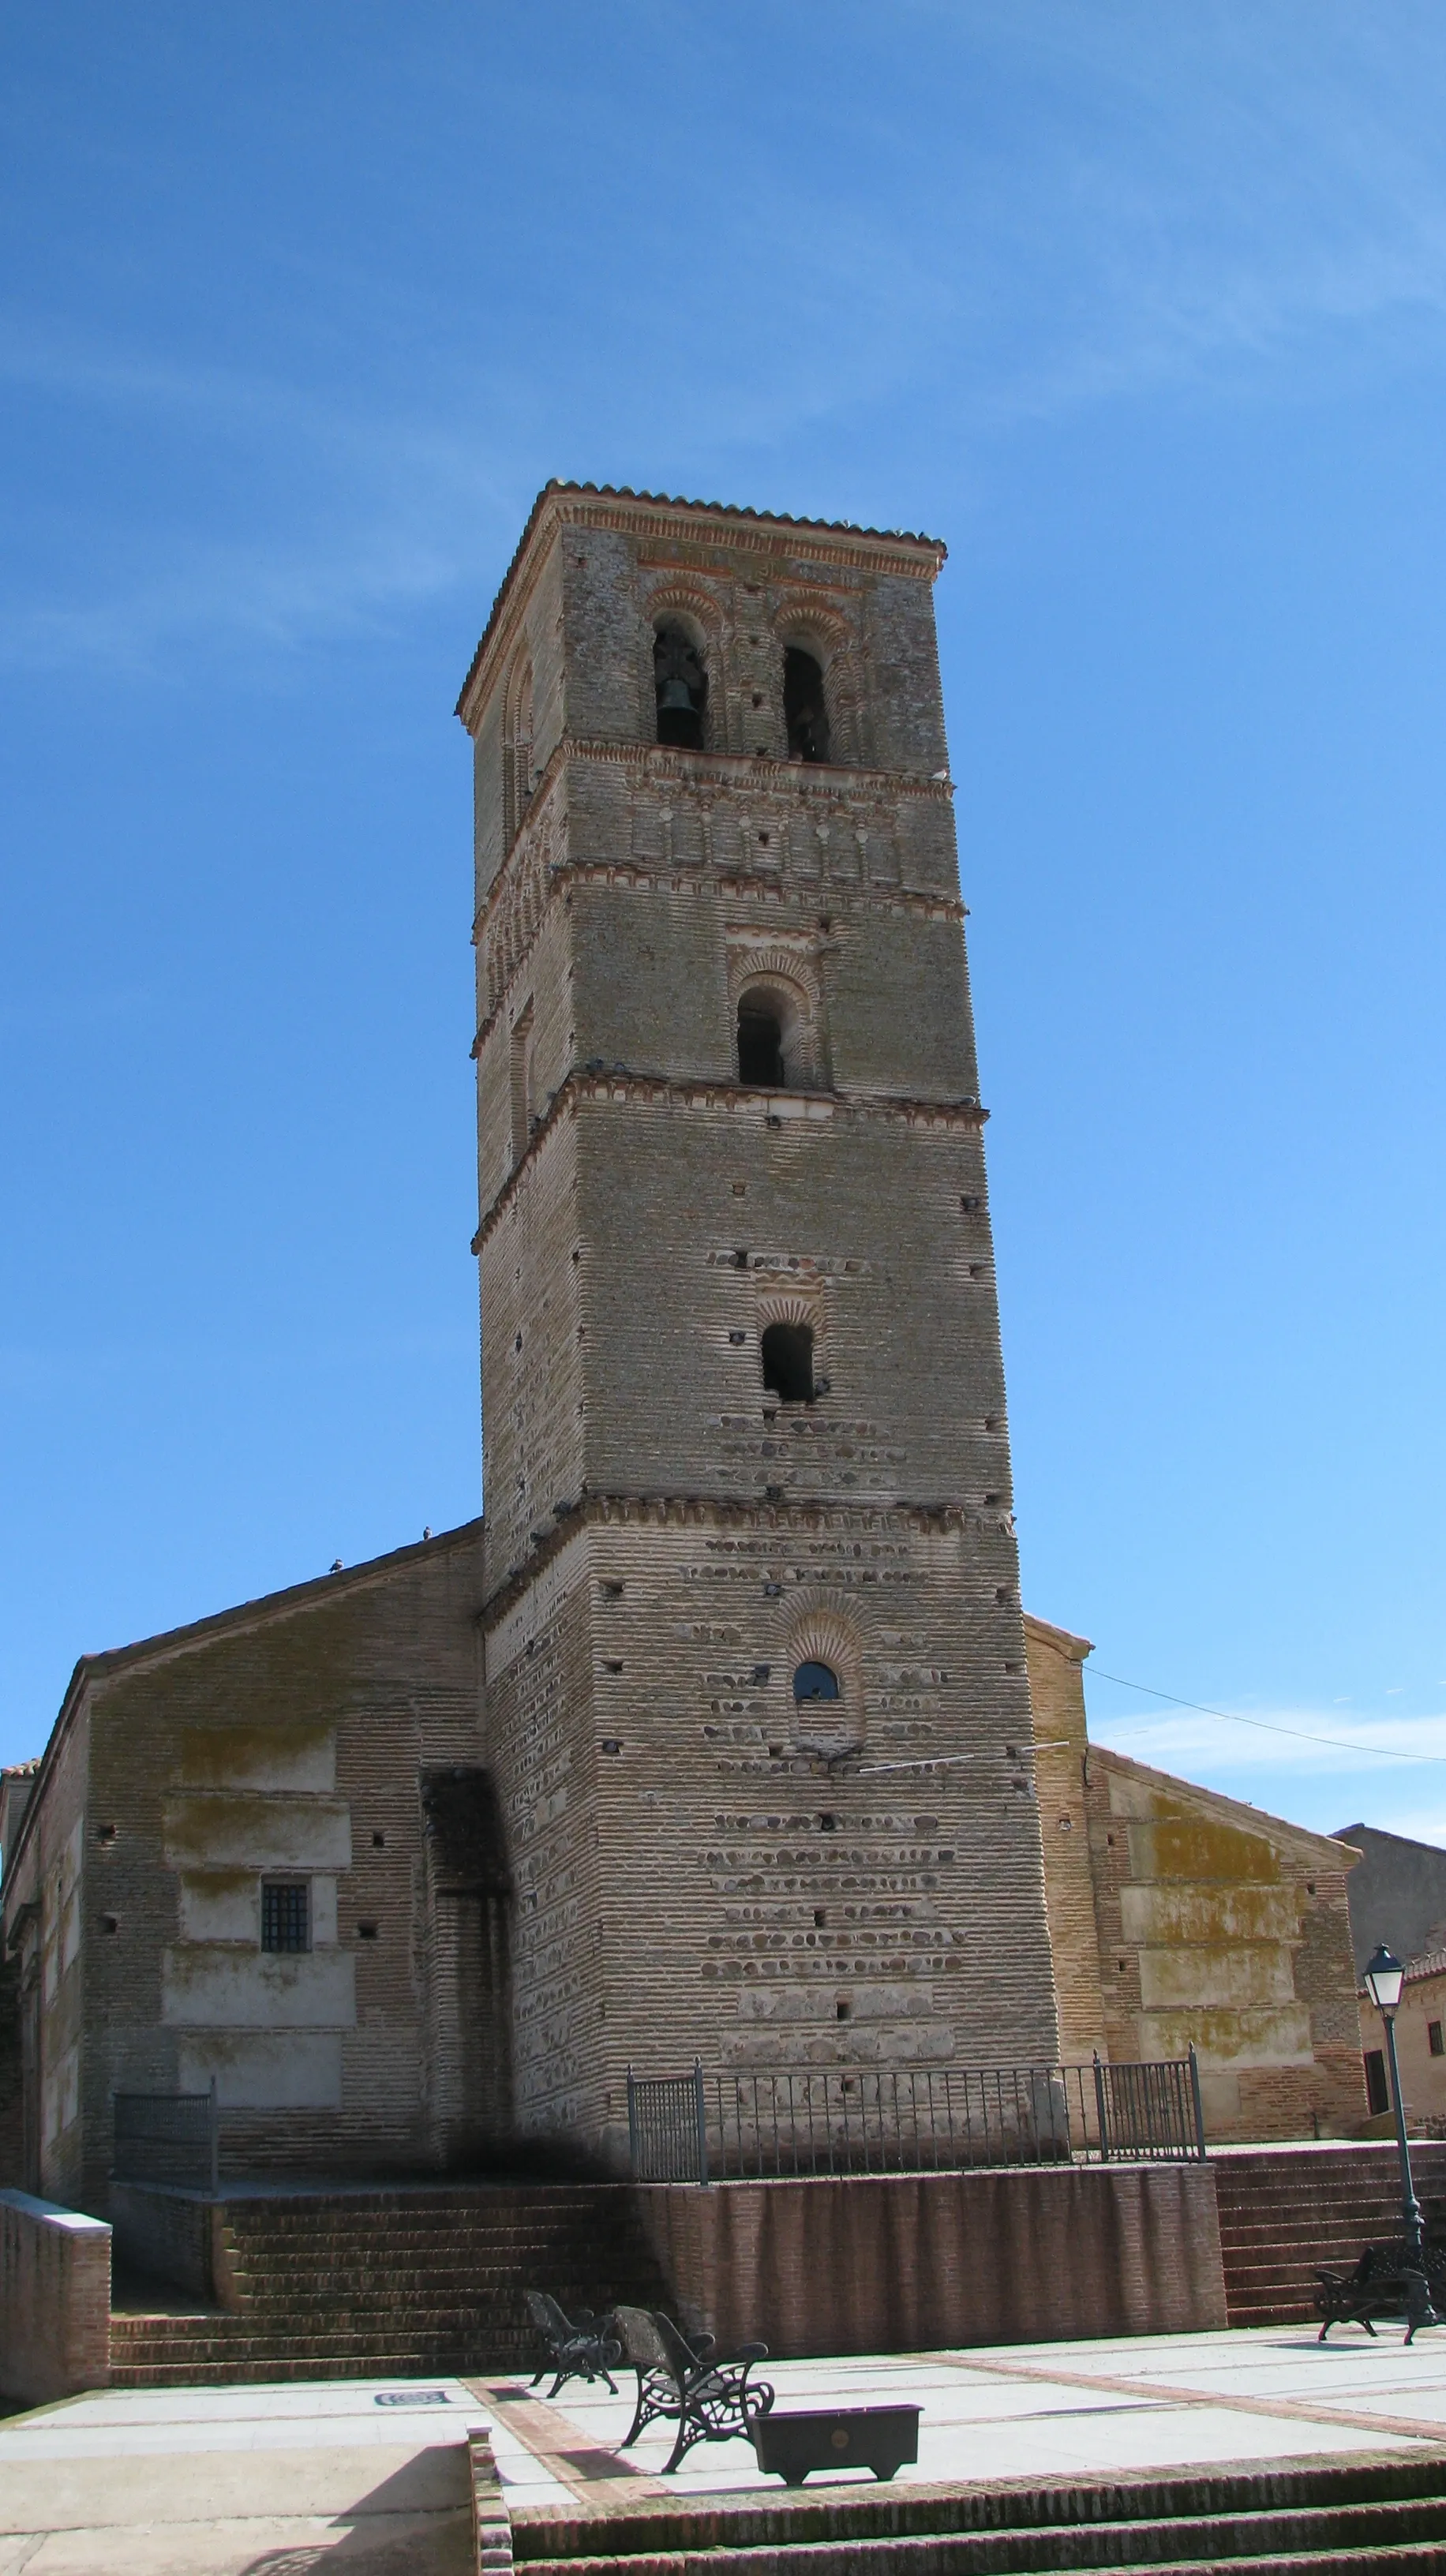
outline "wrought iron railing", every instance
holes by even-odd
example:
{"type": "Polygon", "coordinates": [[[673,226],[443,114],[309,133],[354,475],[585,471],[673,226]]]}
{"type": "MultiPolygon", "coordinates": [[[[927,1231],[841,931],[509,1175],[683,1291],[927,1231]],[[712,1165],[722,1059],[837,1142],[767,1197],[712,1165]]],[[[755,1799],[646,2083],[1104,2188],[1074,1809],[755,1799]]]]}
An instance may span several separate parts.
{"type": "Polygon", "coordinates": [[[215,2080],[206,2093],[172,2094],[116,2093],[113,2098],[114,2133],[112,2170],[115,2179],[216,2192],[219,2187],[219,2119],[215,2080]]]}
{"type": "Polygon", "coordinates": [[[837,2066],[705,2073],[699,2060],[690,2075],[668,2078],[628,2076],[629,2138],[634,2178],[649,2181],[956,2170],[972,2167],[1203,2159],[1206,2148],[1194,2049],[1184,2060],[1149,2063],[972,2068],[837,2066]]]}

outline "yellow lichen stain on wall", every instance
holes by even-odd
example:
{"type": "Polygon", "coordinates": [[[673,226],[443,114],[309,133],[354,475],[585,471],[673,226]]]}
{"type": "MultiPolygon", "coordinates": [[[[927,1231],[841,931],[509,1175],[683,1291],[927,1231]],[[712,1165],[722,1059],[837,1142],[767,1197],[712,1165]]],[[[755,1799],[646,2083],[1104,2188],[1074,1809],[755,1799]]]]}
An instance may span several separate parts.
{"type": "Polygon", "coordinates": [[[1220,2065],[1309,2065],[1313,2054],[1308,2011],[1296,2004],[1275,2012],[1199,2005],[1178,2013],[1154,2013],[1143,2017],[1148,2044],[1145,2053],[1150,2058],[1181,2058],[1193,2042],[1204,2068],[1220,2065]]]}
{"type": "Polygon", "coordinates": [[[163,1802],[164,1855],[168,1866],[184,1870],[227,1868],[348,1870],[352,1863],[349,1807],[339,1801],[316,1798],[252,1795],[240,1792],[175,1792],[163,1802]]]}
{"type": "Polygon", "coordinates": [[[1202,1888],[1172,1880],[1162,1884],[1125,1884],[1120,1892],[1122,1926],[1126,1939],[1144,1944],[1294,1942],[1300,1926],[1294,1885],[1210,1885],[1202,1888]]]}
{"type": "Polygon", "coordinates": [[[1175,1879],[1193,1882],[1268,1883],[1278,1879],[1278,1863],[1267,1840],[1199,1817],[1169,1812],[1161,1808],[1150,1822],[1132,1816],[1126,1826],[1132,1875],[1152,1881],[1175,1879]]]}
{"type": "Polygon", "coordinates": [[[221,1789],[334,1794],[336,1779],[336,1727],[333,1723],[302,1721],[279,1723],[236,1721],[187,1727],[181,1734],[179,1776],[181,1785],[221,1789]]]}

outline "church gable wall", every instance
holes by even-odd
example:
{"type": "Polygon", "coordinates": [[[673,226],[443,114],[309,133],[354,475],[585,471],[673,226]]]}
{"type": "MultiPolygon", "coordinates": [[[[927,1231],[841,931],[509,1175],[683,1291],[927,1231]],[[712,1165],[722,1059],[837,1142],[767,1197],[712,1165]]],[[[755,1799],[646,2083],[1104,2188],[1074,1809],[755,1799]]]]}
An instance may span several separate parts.
{"type": "Polygon", "coordinates": [[[223,2155],[232,2171],[374,2168],[429,2160],[423,2021],[431,1930],[424,1901],[418,1775],[425,1762],[478,1760],[477,1530],[453,1535],[370,1585],[338,1577],[336,1593],[92,1680],[94,1747],[84,1825],[88,1946],[83,2166],[63,2195],[101,2207],[110,2165],[112,2092],[204,2090],[214,2075],[223,2109],[223,2155]],[[262,1884],[305,1888],[305,1946],[292,1954],[263,1947],[262,1884]]]}
{"type": "Polygon", "coordinates": [[[1090,1845],[1101,1941],[1101,1974],[1111,2058],[1181,2057],[1192,2042],[1199,2052],[1207,2135],[1220,2139],[1342,2134],[1365,2116],[1345,1873],[1330,1841],[1263,1817],[1095,1745],[1089,1756],[1090,1845]]]}

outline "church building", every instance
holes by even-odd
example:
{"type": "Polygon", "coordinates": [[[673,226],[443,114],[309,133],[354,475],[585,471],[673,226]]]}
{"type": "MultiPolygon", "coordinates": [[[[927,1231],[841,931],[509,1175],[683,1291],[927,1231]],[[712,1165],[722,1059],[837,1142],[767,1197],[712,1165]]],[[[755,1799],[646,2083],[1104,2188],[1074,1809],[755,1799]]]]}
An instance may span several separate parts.
{"type": "MultiPolygon", "coordinates": [[[[1023,1618],[976,1067],[932,595],[945,550],[931,539],[553,483],[537,499],[457,708],[474,746],[477,1123],[485,1521],[79,1666],[44,1757],[0,1786],[4,1935],[19,1978],[23,2180],[59,2199],[104,2206],[114,2093],[218,2090],[229,2158],[245,2171],[396,2171],[456,2164],[515,2133],[568,2138],[617,2161],[625,2145],[627,2069],[1052,2065],[1064,2046],[1135,2047],[1149,2017],[1129,1939],[1115,1893],[1099,1913],[1089,1853],[1116,1849],[1096,1787],[1092,1841],[1082,1718],[1043,1801],[1029,1670],[1065,1635],[1023,1618]]],[[[1299,1835],[1276,1869],[1325,1928],[1299,1930],[1288,1899],[1233,1904],[1237,2019],[1217,2047],[1286,2053],[1300,2078],[1276,2124],[1363,2115],[1341,1845],[1299,1835]]],[[[1199,2001],[1183,1967],[1171,2046],[1199,2001]]]]}

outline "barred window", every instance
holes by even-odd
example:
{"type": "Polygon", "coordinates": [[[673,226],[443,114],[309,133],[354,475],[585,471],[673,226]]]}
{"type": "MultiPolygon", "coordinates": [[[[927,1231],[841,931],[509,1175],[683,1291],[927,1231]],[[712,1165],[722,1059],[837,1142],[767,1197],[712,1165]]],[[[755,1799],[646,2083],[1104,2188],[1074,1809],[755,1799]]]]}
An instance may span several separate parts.
{"type": "Polygon", "coordinates": [[[305,1882],[262,1882],[262,1948],[266,1951],[282,1953],[305,1952],[309,1947],[309,1888],[305,1882]]]}

